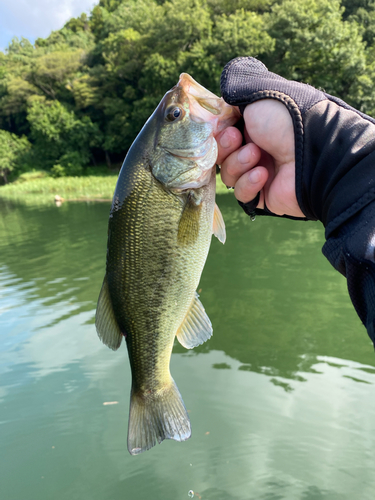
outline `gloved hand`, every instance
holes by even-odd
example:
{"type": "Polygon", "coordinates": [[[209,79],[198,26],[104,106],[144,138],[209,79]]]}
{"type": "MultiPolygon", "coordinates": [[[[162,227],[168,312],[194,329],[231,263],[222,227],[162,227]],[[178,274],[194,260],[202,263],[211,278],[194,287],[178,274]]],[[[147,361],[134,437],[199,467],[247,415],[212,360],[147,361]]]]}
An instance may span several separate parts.
{"type": "MultiPolygon", "coordinates": [[[[224,100],[230,104],[236,106],[243,112],[247,105],[267,99],[271,99],[284,105],[291,120],[289,128],[285,119],[278,122],[278,108],[265,110],[270,125],[275,121],[274,127],[266,128],[262,110],[259,105],[247,108],[245,115],[245,131],[250,120],[250,139],[257,144],[260,140],[260,133],[263,133],[263,142],[274,145],[278,127],[283,136],[279,140],[278,148],[272,151],[274,155],[282,152],[281,147],[290,144],[295,156],[295,192],[301,217],[313,220],[321,220],[325,226],[327,236],[343,222],[356,213],[375,198],[375,178],[373,174],[375,162],[375,120],[361,113],[340,100],[310,86],[285,79],[271,72],[259,61],[250,57],[242,57],[230,61],[223,70],[221,81],[221,89],[224,100]],[[257,141],[253,137],[255,128],[258,132],[257,141]]],[[[222,162],[224,177],[229,161],[222,162]]],[[[273,157],[278,167],[281,159],[273,157]]],[[[219,155],[223,155],[222,147],[219,155]]],[[[289,156],[287,162],[292,162],[289,156]]]]}
{"type": "Polygon", "coordinates": [[[244,118],[244,136],[236,129],[228,128],[218,137],[219,155],[224,183],[235,187],[235,194],[247,214],[273,215],[310,220],[320,220],[325,226],[326,242],[322,250],[334,267],[347,277],[351,299],[373,342],[375,336],[375,120],[353,108],[341,100],[307,85],[287,80],[271,72],[259,61],[250,57],[241,57],[231,61],[224,68],[221,79],[221,89],[224,100],[233,106],[239,106],[244,118]]]}

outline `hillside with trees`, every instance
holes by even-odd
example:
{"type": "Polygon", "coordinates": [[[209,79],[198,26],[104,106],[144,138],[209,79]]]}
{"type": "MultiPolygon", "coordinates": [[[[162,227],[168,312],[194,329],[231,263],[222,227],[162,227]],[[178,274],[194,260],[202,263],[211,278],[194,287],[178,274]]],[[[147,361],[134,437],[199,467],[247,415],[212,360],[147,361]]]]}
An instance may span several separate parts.
{"type": "Polygon", "coordinates": [[[375,0],[169,0],[100,0],[90,14],[69,20],[61,30],[53,32],[45,39],[36,39],[34,46],[26,39],[13,39],[4,53],[0,52],[0,183],[6,183],[26,171],[45,170],[53,176],[84,175],[87,170],[106,163],[109,168],[121,161],[134,138],[165,92],[176,83],[181,72],[188,72],[199,82],[214,92],[219,93],[220,74],[224,65],[235,56],[253,55],[262,60],[270,69],[286,77],[308,83],[340,97],[365,113],[375,116],[375,92],[373,83],[375,75],[375,0]]]}

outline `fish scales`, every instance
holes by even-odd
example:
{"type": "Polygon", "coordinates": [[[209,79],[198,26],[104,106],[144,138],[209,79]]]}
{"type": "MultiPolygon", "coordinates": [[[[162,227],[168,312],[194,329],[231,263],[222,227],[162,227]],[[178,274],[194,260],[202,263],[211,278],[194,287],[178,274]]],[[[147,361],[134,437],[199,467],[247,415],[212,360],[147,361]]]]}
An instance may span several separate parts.
{"type": "Polygon", "coordinates": [[[130,197],[125,199],[121,208],[112,214],[109,227],[110,233],[118,235],[108,253],[108,266],[107,277],[110,287],[113,306],[118,312],[118,322],[121,331],[125,334],[134,377],[133,384],[135,389],[148,390],[158,390],[162,383],[169,383],[169,361],[175,335],[191,304],[200,278],[200,270],[205,262],[211,237],[215,183],[213,178],[208,186],[201,189],[210,193],[200,210],[199,235],[193,245],[182,246],[177,242],[182,201],[166,191],[143,170],[130,197]],[[124,230],[128,237],[121,236],[124,230]]]}
{"type": "Polygon", "coordinates": [[[222,126],[234,123],[238,117],[228,105],[195,82],[192,78],[182,74],[178,85],[167,93],[132,145],[122,167],[116,187],[109,220],[106,274],[98,301],[96,324],[99,337],[115,351],[125,336],[132,375],[132,380],[128,435],[128,450],[133,455],[146,450],[165,439],[185,440],[191,436],[190,422],[184,403],[169,370],[171,354],[176,335],[182,345],[191,348],[207,340],[212,335],[212,325],[197,296],[196,291],[209,248],[213,231],[223,243],[225,238],[225,229],[220,212],[215,204],[215,163],[217,148],[214,137],[221,119],[222,126]]]}

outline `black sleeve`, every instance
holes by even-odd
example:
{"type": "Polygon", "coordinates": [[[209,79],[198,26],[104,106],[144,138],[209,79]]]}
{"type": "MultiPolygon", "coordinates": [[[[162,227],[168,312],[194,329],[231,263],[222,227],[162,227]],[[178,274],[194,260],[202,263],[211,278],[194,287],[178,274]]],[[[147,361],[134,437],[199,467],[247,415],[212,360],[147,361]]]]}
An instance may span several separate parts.
{"type": "MultiPolygon", "coordinates": [[[[322,251],[333,266],[347,278],[349,293],[353,303],[373,342],[375,342],[375,260],[374,256],[375,240],[375,120],[338,99],[308,85],[287,80],[271,72],[259,61],[250,57],[242,57],[229,62],[224,69],[221,78],[221,89],[224,100],[230,104],[238,106],[242,112],[247,105],[261,99],[275,99],[284,103],[292,118],[295,136],[296,194],[299,205],[307,220],[319,220],[324,224],[326,241],[322,251]]],[[[256,199],[241,205],[248,214],[273,215],[267,210],[254,209],[257,203],[256,199]]]]}
{"type": "Polygon", "coordinates": [[[332,233],[325,243],[322,250],[324,255],[337,270],[347,278],[348,292],[358,315],[365,326],[375,347],[375,201],[366,206],[352,218],[348,220],[332,233]]]}

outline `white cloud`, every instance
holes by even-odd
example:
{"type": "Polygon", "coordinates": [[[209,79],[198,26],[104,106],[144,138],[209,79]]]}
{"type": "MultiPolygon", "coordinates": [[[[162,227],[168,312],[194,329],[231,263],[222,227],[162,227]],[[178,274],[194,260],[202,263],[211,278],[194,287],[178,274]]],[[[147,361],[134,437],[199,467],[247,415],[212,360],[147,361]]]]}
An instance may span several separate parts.
{"type": "Polygon", "coordinates": [[[78,2],[75,0],[32,0],[0,0],[0,50],[4,50],[13,37],[17,36],[19,38],[24,37],[29,39],[33,43],[37,37],[46,38],[52,30],[60,29],[71,17],[77,17],[83,12],[89,13],[98,0],[81,0],[78,2]]]}

